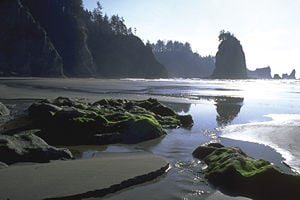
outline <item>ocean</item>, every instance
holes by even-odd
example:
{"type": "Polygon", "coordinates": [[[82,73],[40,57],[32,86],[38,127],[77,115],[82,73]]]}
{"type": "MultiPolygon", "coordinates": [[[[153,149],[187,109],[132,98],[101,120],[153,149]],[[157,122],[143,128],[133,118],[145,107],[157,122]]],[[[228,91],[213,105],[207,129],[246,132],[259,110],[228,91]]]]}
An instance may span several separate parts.
{"type": "Polygon", "coordinates": [[[217,190],[207,182],[199,171],[206,165],[192,156],[192,152],[198,146],[210,142],[219,142],[225,145],[238,146],[252,157],[268,159],[287,173],[300,172],[300,81],[296,80],[219,80],[197,79],[48,79],[38,78],[18,79],[10,78],[8,79],[0,79],[0,101],[23,99],[54,98],[58,96],[68,96],[92,101],[102,98],[122,98],[135,99],[156,98],[165,104],[171,107],[180,114],[191,114],[194,120],[194,126],[189,129],[173,129],[167,130],[167,135],[162,138],[134,145],[109,145],[102,151],[90,149],[83,153],[82,157],[86,158],[95,153],[134,151],[147,151],[164,157],[170,162],[171,168],[165,175],[151,182],[129,188],[102,198],[110,200],[123,199],[179,199],[183,200],[206,199],[217,190]]]}

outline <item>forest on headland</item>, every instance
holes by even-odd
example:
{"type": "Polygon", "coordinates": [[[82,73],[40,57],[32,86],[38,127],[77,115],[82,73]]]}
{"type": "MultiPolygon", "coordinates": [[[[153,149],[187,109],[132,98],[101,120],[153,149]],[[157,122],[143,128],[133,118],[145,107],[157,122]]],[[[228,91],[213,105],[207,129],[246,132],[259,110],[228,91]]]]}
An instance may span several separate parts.
{"type": "Polygon", "coordinates": [[[150,78],[167,77],[167,72],[164,66],[155,59],[151,49],[144,44],[141,39],[134,35],[132,30],[125,25],[124,19],[116,15],[109,17],[103,14],[100,2],[93,11],[84,10],[82,4],[82,0],[41,0],[37,1],[29,0],[4,0],[0,2],[0,24],[2,28],[0,40],[0,72],[2,76],[47,76],[88,77],[106,77],[110,78],[125,77],[141,77],[150,78]]]}
{"type": "Polygon", "coordinates": [[[215,57],[210,55],[203,57],[197,53],[193,52],[190,43],[186,42],[187,43],[182,43],[178,41],[174,41],[170,40],[166,42],[159,39],[155,44],[146,43],[151,46],[155,57],[158,61],[164,65],[168,71],[169,77],[192,78],[204,78],[209,77],[212,73],[215,67],[215,57]]]}
{"type": "MultiPolygon", "coordinates": [[[[188,42],[184,43],[170,40],[166,41],[159,40],[155,43],[145,43],[135,35],[135,29],[127,27],[123,18],[117,15],[109,16],[103,12],[102,5],[98,2],[93,11],[85,10],[81,0],[1,0],[0,5],[0,25],[2,29],[0,36],[0,76],[28,76],[51,77],[88,77],[111,78],[125,78],[129,77],[136,78],[209,78],[272,78],[270,67],[260,68],[254,71],[247,70],[245,55],[239,40],[229,32],[221,31],[219,37],[220,44],[216,56],[202,56],[192,50],[191,46],[188,42]]],[[[293,70],[290,74],[275,75],[274,78],[294,79],[297,71],[293,70]]]]}

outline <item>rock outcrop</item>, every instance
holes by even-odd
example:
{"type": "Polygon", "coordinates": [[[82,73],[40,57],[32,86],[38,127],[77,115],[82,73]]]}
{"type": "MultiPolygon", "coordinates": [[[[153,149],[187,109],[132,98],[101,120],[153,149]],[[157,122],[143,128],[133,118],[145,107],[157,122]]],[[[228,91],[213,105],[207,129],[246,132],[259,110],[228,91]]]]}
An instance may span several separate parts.
{"type": "Polygon", "coordinates": [[[249,70],[247,70],[247,75],[249,78],[258,79],[272,79],[271,70],[271,69],[268,65],[268,67],[261,68],[257,68],[257,69],[253,71],[249,70]]]}
{"type": "Polygon", "coordinates": [[[17,133],[11,136],[9,135],[0,135],[0,161],[5,163],[10,164],[18,162],[49,162],[50,160],[65,159],[69,159],[73,157],[69,150],[61,148],[57,148],[50,146],[43,140],[35,135],[39,130],[29,130],[19,133],[17,133]]]}
{"type": "Polygon", "coordinates": [[[289,74],[286,73],[282,74],[281,78],[279,74],[274,74],[273,80],[274,79],[296,79],[296,71],[294,68],[290,74],[289,74]]]}
{"type": "Polygon", "coordinates": [[[212,75],[211,74],[211,78],[224,79],[242,79],[247,78],[247,70],[246,66],[245,55],[242,47],[239,40],[232,34],[228,32],[222,31],[221,32],[219,36],[219,39],[221,42],[218,48],[218,53],[217,51],[216,58],[215,69],[212,75]]]}
{"type": "Polygon", "coordinates": [[[282,79],[296,79],[296,71],[294,68],[290,74],[282,74],[282,79]]]}
{"type": "Polygon", "coordinates": [[[136,143],[160,137],[166,134],[164,128],[189,127],[193,126],[193,121],[190,115],[181,116],[176,114],[173,110],[163,105],[154,99],[150,99],[142,101],[129,101],[120,99],[116,100],[108,99],[103,99],[92,104],[71,100],[67,98],[60,97],[53,100],[44,100],[30,106],[29,113],[33,120],[33,127],[41,129],[40,136],[51,144],[71,145],[82,144],[99,144],[122,143],[136,143]]]}
{"type": "Polygon", "coordinates": [[[278,74],[274,74],[273,80],[274,79],[281,79],[280,75],[278,74]]]}
{"type": "Polygon", "coordinates": [[[51,40],[60,56],[62,57],[64,73],[68,76],[77,76],[81,77],[90,76],[95,76],[95,71],[93,63],[93,59],[86,43],[87,37],[86,27],[80,18],[82,10],[81,4],[79,0],[74,1],[66,0],[41,0],[37,1],[27,0],[20,0],[30,11],[36,21],[46,30],[47,34],[51,40]]]}
{"type": "Polygon", "coordinates": [[[0,24],[1,28],[0,37],[0,76],[63,76],[63,68],[62,59],[56,50],[45,31],[34,18],[28,10],[22,4],[19,0],[2,0],[0,3],[0,24]]]}
{"type": "Polygon", "coordinates": [[[254,159],[246,155],[241,149],[232,147],[224,147],[223,145],[214,143],[198,147],[193,153],[194,157],[203,160],[208,166],[203,172],[208,181],[225,193],[235,196],[245,196],[255,200],[276,199],[294,199],[295,197],[300,195],[299,187],[300,187],[300,175],[285,174],[277,167],[265,160],[259,159],[254,159]]]}

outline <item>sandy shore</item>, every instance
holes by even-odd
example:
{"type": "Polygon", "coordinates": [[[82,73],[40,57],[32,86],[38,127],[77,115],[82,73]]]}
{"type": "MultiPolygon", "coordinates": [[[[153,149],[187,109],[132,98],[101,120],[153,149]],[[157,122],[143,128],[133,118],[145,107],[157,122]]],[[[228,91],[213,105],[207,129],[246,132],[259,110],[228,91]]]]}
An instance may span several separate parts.
{"type": "MultiPolygon", "coordinates": [[[[0,198],[13,200],[24,199],[38,200],[47,198],[70,197],[85,197],[101,196],[138,184],[154,179],[163,174],[168,167],[168,163],[164,158],[148,153],[100,153],[97,158],[67,161],[57,161],[46,164],[30,164],[11,166],[7,168],[0,170],[0,198]]],[[[128,95],[116,92],[114,94],[106,92],[109,90],[117,90],[120,85],[119,81],[99,80],[95,84],[95,79],[74,79],[12,78],[0,78],[0,101],[13,105],[13,111],[12,116],[23,110],[36,100],[47,98],[55,98],[59,96],[64,96],[81,99],[88,101],[95,101],[104,98],[117,98],[140,99],[145,99],[145,95],[128,95]],[[87,92],[92,90],[91,88],[98,88],[100,84],[102,92],[87,92]],[[86,89],[81,89],[87,87],[86,89]]]]}
{"type": "Polygon", "coordinates": [[[100,197],[112,192],[140,183],[151,180],[164,173],[168,167],[167,161],[161,157],[148,153],[140,152],[134,153],[103,153],[96,157],[91,159],[87,159],[66,161],[58,161],[45,164],[21,165],[13,166],[0,170],[0,193],[1,199],[20,200],[28,199],[33,200],[52,198],[68,197],[77,199],[93,197],[97,196],[100,197]]]}
{"type": "MultiPolygon", "coordinates": [[[[136,177],[136,168],[139,168],[146,174],[150,172],[145,163],[149,158],[147,155],[143,162],[135,168],[127,167],[122,160],[131,155],[125,163],[131,164],[130,158],[136,164],[135,154],[122,154],[124,157],[117,154],[106,154],[105,158],[101,158],[71,161],[64,161],[66,166],[61,165],[59,170],[54,170],[56,162],[50,164],[38,164],[33,166],[14,166],[3,170],[5,171],[16,170],[14,174],[10,172],[11,177],[0,171],[0,194],[14,195],[23,194],[32,196],[20,195],[10,199],[39,199],[40,196],[35,197],[29,193],[32,193],[39,196],[40,192],[52,192],[55,196],[49,195],[45,197],[59,197],[56,195],[77,195],[83,193],[78,191],[84,189],[88,184],[83,185],[81,179],[97,183],[97,188],[92,190],[101,190],[105,183],[107,188],[112,184],[109,180],[125,176],[136,177]],[[44,172],[45,177],[39,178],[41,176],[37,172],[48,168],[44,166],[54,167],[53,172],[60,171],[62,168],[67,167],[58,175],[62,178],[55,180],[51,178],[53,173],[49,175],[44,172]],[[104,174],[101,175],[101,169],[105,174],[106,170],[111,170],[111,166],[115,169],[120,168],[128,171],[118,171],[111,172],[109,178],[104,174]],[[114,164],[100,166],[96,164],[103,162],[103,159],[114,164]],[[95,174],[88,173],[90,167],[94,169],[95,174]],[[69,182],[64,182],[65,177],[70,177],[69,182]],[[16,178],[22,179],[21,183],[17,183],[16,178]],[[53,182],[46,182],[49,178],[53,182]],[[78,165],[77,170],[73,167],[78,165]],[[63,189],[58,187],[64,185],[63,189]],[[94,180],[87,180],[87,177],[94,180]],[[61,181],[66,184],[60,184],[61,181]],[[72,189],[77,190],[75,193],[72,189]],[[69,175],[72,171],[73,175],[69,175]],[[43,190],[42,187],[47,188],[43,190]],[[36,185],[27,184],[31,183],[36,185]],[[29,181],[26,181],[27,177],[29,181]]],[[[156,98],[161,101],[183,103],[187,102],[185,98],[181,98],[164,95],[154,95],[150,92],[152,87],[158,87],[160,83],[152,83],[150,88],[147,83],[124,80],[83,79],[39,78],[0,78],[0,101],[7,102],[17,106],[21,103],[28,106],[34,100],[48,98],[55,98],[59,96],[65,96],[93,102],[103,98],[126,98],[132,100],[139,100],[151,97],[156,98]]],[[[210,200],[217,199],[232,199],[243,200],[247,198],[239,197],[232,197],[224,195],[217,191],[207,198],[210,200]]],[[[107,199],[122,199],[127,194],[123,195],[117,194],[107,199]]],[[[153,166],[156,170],[163,166],[159,165],[153,166]]],[[[194,100],[189,99],[188,103],[193,103],[194,100]]],[[[150,154],[150,162],[153,155],[150,154]]],[[[124,180],[128,180],[129,177],[125,177],[124,180]]],[[[171,192],[176,192],[176,190],[171,190],[171,192]]],[[[200,111],[205,113],[205,110],[200,111]]],[[[85,191],[90,191],[91,188],[85,191]]],[[[200,101],[195,100],[196,103],[200,101]]],[[[150,189],[146,187],[146,190],[150,189]]]]}
{"type": "Polygon", "coordinates": [[[70,98],[75,98],[92,102],[105,98],[125,98],[129,100],[143,100],[147,98],[155,98],[161,101],[176,102],[185,102],[187,99],[163,95],[152,95],[151,92],[147,91],[148,83],[144,82],[135,83],[134,81],[113,79],[75,78],[4,78],[0,78],[0,95],[1,93],[0,99],[36,99],[55,98],[59,96],[66,96],[70,98]]]}

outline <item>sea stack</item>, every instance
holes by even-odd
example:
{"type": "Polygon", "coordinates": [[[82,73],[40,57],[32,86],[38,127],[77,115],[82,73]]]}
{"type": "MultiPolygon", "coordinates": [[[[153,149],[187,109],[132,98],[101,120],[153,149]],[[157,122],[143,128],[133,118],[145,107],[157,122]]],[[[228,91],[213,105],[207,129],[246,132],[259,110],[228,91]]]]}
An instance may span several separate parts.
{"type": "Polygon", "coordinates": [[[242,79],[247,78],[247,70],[246,66],[245,55],[242,47],[239,40],[232,34],[229,32],[225,32],[223,29],[220,33],[219,38],[220,43],[216,57],[215,69],[211,77],[211,78],[226,79],[242,79]]]}

